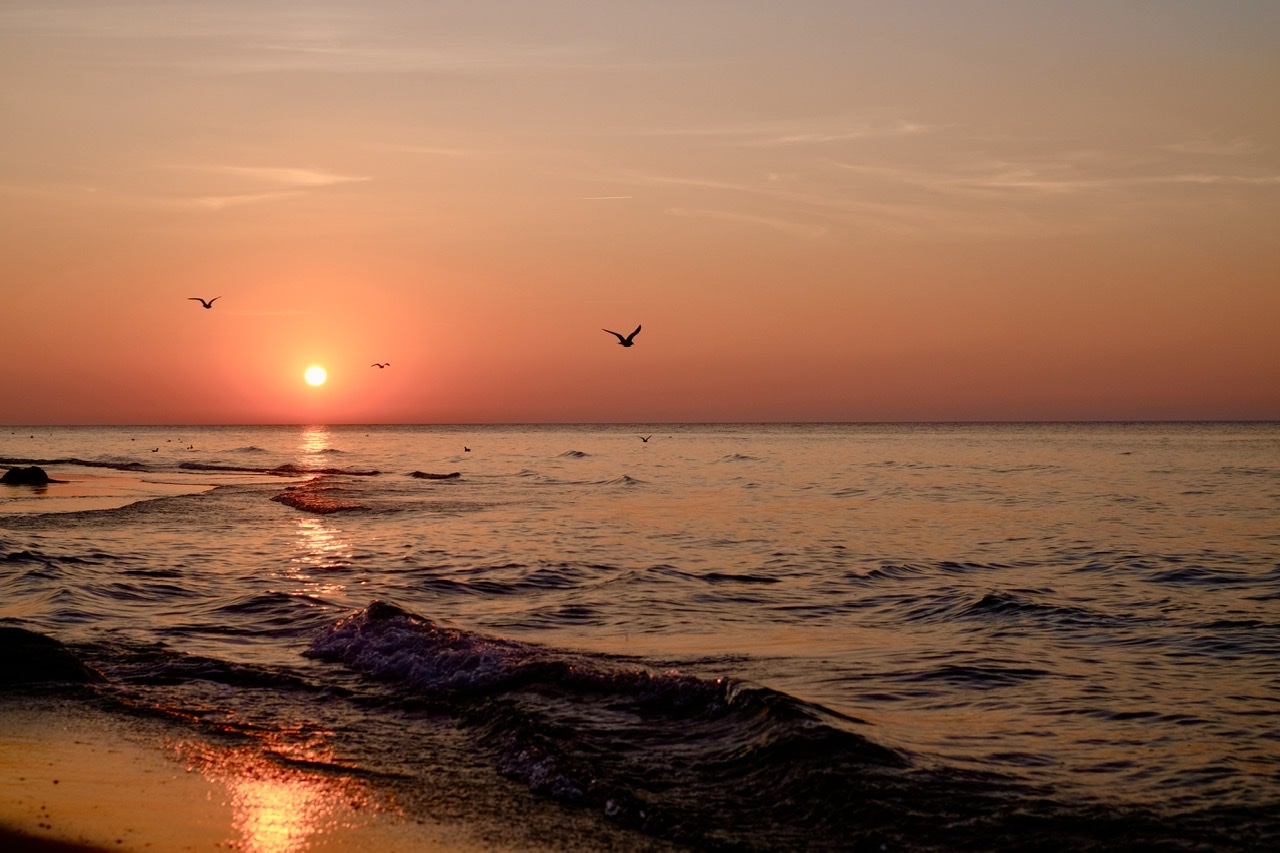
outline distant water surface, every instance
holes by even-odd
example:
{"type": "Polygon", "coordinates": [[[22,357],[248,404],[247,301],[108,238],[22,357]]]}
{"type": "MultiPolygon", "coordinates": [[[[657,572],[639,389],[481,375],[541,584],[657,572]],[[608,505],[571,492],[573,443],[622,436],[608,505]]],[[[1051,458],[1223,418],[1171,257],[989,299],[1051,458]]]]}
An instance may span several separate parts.
{"type": "MultiPolygon", "coordinates": [[[[513,792],[651,841],[745,849],[928,849],[1162,845],[1248,850],[1280,839],[1280,432],[1277,424],[664,425],[10,428],[0,429],[0,465],[39,465],[64,484],[0,489],[0,619],[64,640],[111,679],[101,692],[112,701],[188,709],[328,761],[396,775],[418,809],[439,812],[427,781],[441,751],[497,811],[513,792]]],[[[483,819],[471,806],[451,804],[456,820],[483,819]]]]}

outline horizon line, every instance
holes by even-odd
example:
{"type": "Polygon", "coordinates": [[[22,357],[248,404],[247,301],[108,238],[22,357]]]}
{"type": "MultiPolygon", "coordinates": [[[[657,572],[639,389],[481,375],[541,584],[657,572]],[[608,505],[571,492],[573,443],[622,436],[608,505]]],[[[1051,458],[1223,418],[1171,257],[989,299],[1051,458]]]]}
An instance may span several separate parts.
{"type": "Polygon", "coordinates": [[[249,428],[264,427],[473,427],[618,426],[651,425],[678,426],[804,426],[987,425],[1127,425],[1224,424],[1280,424],[1280,418],[1172,418],[980,419],[889,419],[847,420],[695,420],[648,421],[640,420],[570,421],[415,422],[406,421],[388,422],[231,422],[217,423],[195,422],[136,422],[28,423],[0,424],[0,429],[23,429],[81,427],[94,428],[117,427],[128,428],[221,427],[249,428]]]}

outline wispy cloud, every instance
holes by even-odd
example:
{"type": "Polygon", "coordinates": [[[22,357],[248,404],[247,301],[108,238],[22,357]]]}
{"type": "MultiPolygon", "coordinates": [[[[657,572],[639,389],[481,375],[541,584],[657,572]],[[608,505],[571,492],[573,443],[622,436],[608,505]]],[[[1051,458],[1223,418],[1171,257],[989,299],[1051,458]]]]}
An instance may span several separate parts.
{"type": "Polygon", "coordinates": [[[987,168],[958,168],[951,170],[924,170],[891,166],[836,162],[833,166],[847,172],[885,183],[894,183],[928,190],[937,193],[970,195],[1000,191],[1019,192],[1030,195],[1061,195],[1105,192],[1163,185],[1196,184],[1234,186],[1268,186],[1280,184],[1280,174],[1202,173],[1092,174],[1077,170],[1072,164],[1004,165],[987,168]]]}
{"type": "Polygon", "coordinates": [[[797,238],[814,239],[824,237],[829,233],[829,229],[823,226],[802,223],[778,218],[728,211],[707,209],[669,208],[663,212],[672,216],[710,218],[735,223],[761,227],[777,231],[797,238]]]}
{"type": "Polygon", "coordinates": [[[229,207],[272,202],[300,196],[302,193],[298,191],[279,191],[271,192],[217,196],[199,196],[180,200],[176,203],[180,206],[185,206],[201,208],[212,210],[219,210],[229,207]]]}
{"type": "Polygon", "coordinates": [[[609,46],[583,43],[469,37],[444,30],[424,31],[410,15],[403,18],[404,27],[387,27],[384,14],[325,3],[281,4],[240,3],[229,0],[218,4],[169,4],[160,15],[145,4],[131,5],[79,3],[68,6],[47,4],[25,9],[0,9],[0,26],[7,32],[46,38],[88,39],[128,46],[147,44],[149,51],[126,50],[114,55],[118,64],[132,66],[170,66],[221,74],[245,74],[275,72],[414,73],[464,73],[516,68],[567,68],[591,66],[610,61],[614,51],[609,46]]]}
{"type": "Polygon", "coordinates": [[[1199,139],[1182,141],[1161,146],[1164,150],[1184,154],[1232,157],[1261,153],[1266,150],[1265,146],[1252,139],[1244,137],[1240,137],[1231,140],[1199,139]]]}
{"type": "Polygon", "coordinates": [[[291,41],[257,42],[244,45],[237,55],[221,63],[224,70],[232,72],[304,71],[364,73],[461,73],[514,69],[579,67],[597,62],[607,51],[601,48],[583,45],[556,45],[516,43],[452,42],[433,45],[381,43],[358,40],[312,41],[296,39],[291,41]]]}
{"type": "Polygon", "coordinates": [[[1171,176],[1162,179],[1162,182],[1188,184],[1212,184],[1246,186],[1271,186],[1280,185],[1280,175],[1258,175],[1254,176],[1225,174],[1187,174],[1171,176]]]}
{"type": "Polygon", "coordinates": [[[369,181],[370,177],[343,174],[311,168],[291,167],[268,167],[225,165],[174,165],[160,170],[204,176],[201,180],[183,182],[184,186],[168,188],[162,203],[213,210],[239,206],[268,203],[294,198],[329,187],[369,181]]]}
{"type": "Polygon", "coordinates": [[[760,148],[813,146],[831,143],[925,135],[944,131],[949,125],[933,124],[904,120],[877,122],[862,121],[843,118],[804,118],[792,120],[713,125],[694,125],[636,129],[628,132],[640,136],[701,138],[719,140],[728,144],[760,148]]]}
{"type": "Polygon", "coordinates": [[[746,140],[744,144],[763,146],[785,146],[812,145],[872,139],[923,135],[944,130],[944,125],[930,125],[907,121],[900,121],[882,125],[858,124],[828,128],[809,128],[773,133],[761,133],[757,138],[746,140]]]}
{"type": "Polygon", "coordinates": [[[63,183],[0,186],[0,192],[96,204],[216,210],[232,207],[275,202],[300,197],[341,185],[370,181],[369,177],[343,174],[316,169],[292,167],[253,167],[226,165],[171,165],[124,173],[99,173],[94,185],[74,185],[63,183]]]}
{"type": "Polygon", "coordinates": [[[474,157],[489,153],[479,148],[467,148],[402,144],[388,144],[381,147],[387,150],[444,157],[474,157]]]}
{"type": "Polygon", "coordinates": [[[320,170],[290,167],[251,167],[224,165],[211,165],[207,166],[179,166],[175,168],[192,170],[243,178],[263,183],[302,187],[321,187],[347,183],[369,181],[370,177],[345,175],[320,170]]]}

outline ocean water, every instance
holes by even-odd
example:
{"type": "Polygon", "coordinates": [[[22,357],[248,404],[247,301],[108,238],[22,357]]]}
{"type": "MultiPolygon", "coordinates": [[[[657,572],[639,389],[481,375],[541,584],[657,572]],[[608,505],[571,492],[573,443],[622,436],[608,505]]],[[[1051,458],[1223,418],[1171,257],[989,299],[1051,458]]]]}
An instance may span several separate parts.
{"type": "Polygon", "coordinates": [[[0,466],[39,465],[64,484],[0,487],[0,621],[55,637],[108,678],[83,701],[160,718],[176,732],[230,740],[243,755],[345,778],[408,816],[488,827],[495,844],[546,849],[1274,849],[1280,845],[1280,424],[664,425],[596,426],[6,427],[0,430],[0,466]]]}

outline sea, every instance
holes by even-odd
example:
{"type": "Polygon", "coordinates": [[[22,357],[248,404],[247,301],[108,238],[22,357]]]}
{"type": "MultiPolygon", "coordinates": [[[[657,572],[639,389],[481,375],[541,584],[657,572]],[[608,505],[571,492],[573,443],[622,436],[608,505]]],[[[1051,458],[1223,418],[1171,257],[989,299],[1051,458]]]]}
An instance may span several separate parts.
{"type": "Polygon", "coordinates": [[[481,827],[495,846],[549,850],[1280,850],[1280,423],[1240,423],[732,424],[0,427],[0,467],[40,466],[57,483],[0,487],[0,623],[53,637],[104,677],[77,699],[118,715],[150,715],[182,742],[227,743],[248,760],[352,781],[366,797],[414,819],[481,827]]]}

